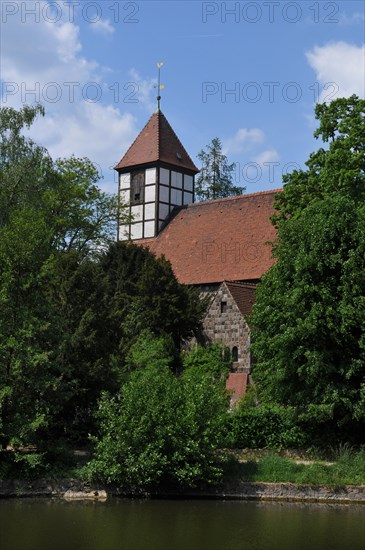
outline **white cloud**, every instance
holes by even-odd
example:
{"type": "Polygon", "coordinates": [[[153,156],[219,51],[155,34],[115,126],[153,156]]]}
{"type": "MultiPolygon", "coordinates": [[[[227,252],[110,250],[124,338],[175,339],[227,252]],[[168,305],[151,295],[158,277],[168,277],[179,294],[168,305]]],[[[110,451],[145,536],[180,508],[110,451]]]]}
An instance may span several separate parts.
{"type": "MultiPolygon", "coordinates": [[[[72,23],[66,23],[68,22],[57,25],[53,25],[49,23],[44,23],[45,28],[47,28],[48,37],[52,39],[53,34],[57,44],[57,52],[61,62],[68,63],[76,60],[76,54],[82,49],[78,38],[79,32],[79,27],[72,23]]],[[[48,51],[48,44],[45,45],[48,51]]]]}
{"type": "MultiPolygon", "coordinates": [[[[2,27],[3,32],[1,57],[3,86],[2,90],[9,93],[2,96],[2,106],[12,106],[18,109],[22,104],[40,102],[44,104],[47,117],[38,119],[30,131],[33,139],[46,147],[54,158],[74,154],[78,156],[86,156],[99,165],[107,181],[102,185],[103,189],[116,192],[113,173],[109,168],[115,165],[136,135],[136,120],[132,115],[119,109],[117,98],[105,79],[110,70],[83,56],[79,27],[73,23],[60,21],[54,24],[41,18],[38,22],[31,18],[24,25],[20,20],[20,10],[18,16],[11,17],[2,27]]],[[[121,90],[119,95],[127,93],[121,90]]]]}
{"type": "Polygon", "coordinates": [[[258,128],[240,128],[233,137],[224,141],[222,150],[224,154],[232,155],[229,160],[236,160],[236,171],[239,175],[238,178],[242,184],[246,186],[247,192],[252,192],[250,186],[259,182],[266,188],[280,185],[281,178],[280,165],[278,161],[280,157],[276,149],[270,148],[262,150],[262,146],[266,139],[264,132],[258,128]]]}
{"type": "Polygon", "coordinates": [[[312,68],[315,72],[317,81],[323,86],[318,101],[325,102],[340,97],[348,97],[354,94],[364,98],[365,92],[364,86],[365,80],[365,45],[359,46],[341,41],[327,44],[323,46],[316,46],[310,51],[306,53],[307,60],[312,68]]]}
{"type": "MultiPolygon", "coordinates": [[[[60,103],[68,107],[70,102],[65,83],[76,82],[79,88],[87,82],[100,82],[103,69],[97,62],[87,59],[81,55],[82,48],[79,37],[79,26],[69,22],[53,24],[41,19],[38,23],[31,19],[25,24],[15,17],[2,26],[3,38],[3,46],[1,54],[3,81],[17,83],[20,89],[27,90],[33,90],[40,89],[40,100],[47,102],[47,97],[42,97],[44,90],[50,83],[54,83],[62,88],[64,92],[57,104],[57,108],[60,109],[60,103]]],[[[20,104],[24,102],[24,98],[15,96],[7,99],[20,104]]],[[[33,101],[39,100],[34,96],[33,101]]]]}
{"type": "Polygon", "coordinates": [[[63,117],[51,113],[44,118],[38,118],[31,130],[31,135],[35,141],[46,146],[53,158],[70,156],[74,154],[79,157],[87,156],[98,165],[105,178],[104,190],[115,192],[117,188],[113,181],[114,177],[112,168],[115,166],[136,136],[135,121],[134,117],[128,113],[121,113],[120,110],[111,105],[105,106],[98,103],[81,103],[76,113],[72,111],[63,117]]]}
{"type": "Polygon", "coordinates": [[[111,34],[115,32],[115,29],[111,24],[109,19],[103,20],[104,19],[100,19],[94,23],[91,24],[91,29],[94,31],[104,33],[111,34]]]}
{"type": "Polygon", "coordinates": [[[254,162],[255,162],[261,166],[265,166],[268,162],[269,163],[275,162],[279,160],[279,156],[278,152],[274,149],[270,149],[264,151],[260,153],[254,158],[254,162]]]}
{"type": "Polygon", "coordinates": [[[143,79],[135,68],[132,68],[129,72],[130,77],[132,79],[130,83],[131,87],[129,91],[133,93],[132,87],[135,86],[134,90],[139,103],[147,110],[152,113],[156,108],[157,86],[157,78],[143,79]]]}
{"type": "Polygon", "coordinates": [[[233,137],[228,139],[224,140],[223,145],[223,150],[224,154],[241,153],[249,149],[253,146],[259,144],[263,142],[265,137],[263,131],[257,128],[248,129],[244,128],[240,128],[233,137]]]}

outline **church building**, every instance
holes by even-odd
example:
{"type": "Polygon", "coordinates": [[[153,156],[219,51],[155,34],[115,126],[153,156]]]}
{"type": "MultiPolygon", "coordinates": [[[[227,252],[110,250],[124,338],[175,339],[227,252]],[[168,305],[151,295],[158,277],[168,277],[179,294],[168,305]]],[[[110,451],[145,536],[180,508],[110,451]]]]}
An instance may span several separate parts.
{"type": "Polygon", "coordinates": [[[194,198],[194,179],[199,170],[195,165],[162,112],[159,108],[152,116],[115,168],[119,175],[119,195],[121,203],[128,204],[132,221],[127,225],[119,224],[118,233],[119,240],[131,241],[146,246],[157,256],[163,255],[171,262],[174,273],[181,283],[198,286],[202,294],[210,296],[210,305],[203,323],[203,338],[205,342],[219,341],[232,351],[232,371],[226,385],[232,392],[233,403],[243,394],[249,379],[251,361],[250,352],[250,330],[246,319],[251,313],[255,297],[255,289],[262,276],[273,264],[270,244],[276,238],[276,232],[269,219],[274,212],[273,204],[277,190],[249,194],[195,203],[194,198]]]}

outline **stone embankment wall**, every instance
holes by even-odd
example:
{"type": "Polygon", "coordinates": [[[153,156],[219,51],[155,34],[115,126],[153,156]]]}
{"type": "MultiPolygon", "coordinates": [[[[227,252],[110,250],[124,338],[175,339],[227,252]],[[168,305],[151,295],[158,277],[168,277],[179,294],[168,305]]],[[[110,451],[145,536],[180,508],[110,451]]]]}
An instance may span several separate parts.
{"type": "Polygon", "coordinates": [[[296,485],[289,483],[238,482],[236,483],[229,483],[210,488],[204,492],[206,496],[211,498],[253,500],[299,501],[316,502],[336,502],[340,503],[353,502],[365,504],[365,486],[347,486],[329,487],[321,485],[296,485]]]}
{"type": "Polygon", "coordinates": [[[0,498],[21,497],[62,497],[68,499],[106,499],[108,494],[104,487],[93,485],[89,485],[79,480],[73,479],[56,480],[42,479],[28,481],[24,480],[0,480],[0,498]]]}
{"type": "MultiPolygon", "coordinates": [[[[162,491],[157,495],[146,495],[144,496],[170,497],[223,499],[264,500],[310,502],[357,503],[365,504],[365,486],[342,486],[334,487],[301,485],[295,485],[288,483],[261,483],[237,482],[195,490],[191,490],[178,494],[172,491],[162,491]]],[[[0,481],[0,498],[21,497],[60,497],[69,500],[89,499],[98,500],[104,500],[109,496],[129,496],[117,487],[109,487],[98,485],[89,485],[73,479],[63,480],[52,480],[40,479],[35,481],[13,480],[0,481]]]]}

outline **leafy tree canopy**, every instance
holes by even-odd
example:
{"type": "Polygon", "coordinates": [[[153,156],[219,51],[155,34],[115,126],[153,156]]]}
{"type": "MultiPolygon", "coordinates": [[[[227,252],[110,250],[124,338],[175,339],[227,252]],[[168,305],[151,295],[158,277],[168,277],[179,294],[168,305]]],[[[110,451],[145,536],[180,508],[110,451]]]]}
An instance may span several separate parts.
{"type": "Polygon", "coordinates": [[[321,137],[326,147],[321,147],[311,154],[306,164],[308,170],[299,170],[283,176],[284,186],[283,191],[276,196],[276,207],[279,212],[273,218],[274,223],[278,224],[289,216],[299,215],[312,201],[324,198],[327,194],[338,193],[348,196],[357,201],[365,200],[365,101],[354,95],[352,97],[337,99],[328,104],[317,104],[315,110],[315,117],[319,122],[319,126],[314,135],[317,139],[321,137]]]}
{"type": "Polygon", "coordinates": [[[316,133],[331,141],[328,150],[321,149],[309,157],[307,172],[288,175],[282,198],[276,202],[282,208],[275,221],[278,225],[278,240],[275,247],[276,263],[264,277],[259,288],[252,318],[253,328],[253,351],[256,361],[253,373],[262,400],[296,406],[311,412],[321,421],[326,417],[337,429],[359,440],[365,420],[365,276],[364,145],[365,101],[353,97],[334,101],[329,105],[318,105],[315,110],[321,124],[316,133]]]}
{"type": "Polygon", "coordinates": [[[172,367],[176,352],[173,340],[170,335],[165,335],[155,336],[150,329],[145,329],[140,335],[135,343],[131,347],[126,358],[126,365],[129,371],[132,371],[138,368],[143,368],[149,365],[168,367],[172,367]]]}
{"type": "Polygon", "coordinates": [[[221,142],[219,138],[214,138],[206,147],[207,150],[201,150],[198,157],[202,164],[201,171],[196,180],[195,189],[196,196],[198,200],[206,200],[222,198],[241,194],[245,188],[235,186],[233,182],[233,175],[236,165],[235,163],[229,164],[227,157],[223,154],[221,142]]]}
{"type": "MultiPolygon", "coordinates": [[[[122,387],[119,394],[112,399],[106,393],[101,400],[98,414],[99,424],[99,435],[94,440],[96,446],[94,457],[87,469],[90,477],[120,484],[132,491],[145,490],[168,484],[183,486],[193,486],[199,481],[211,482],[218,480],[222,473],[217,452],[222,444],[228,400],[224,387],[199,369],[189,368],[179,377],[175,377],[163,360],[161,364],[157,363],[156,357],[152,356],[150,362],[146,356],[143,360],[144,368],[137,368],[122,387]]],[[[148,335],[145,341],[151,349],[155,346],[148,335]]],[[[156,341],[156,349],[161,345],[160,341],[156,341]]]]}
{"type": "Polygon", "coordinates": [[[205,346],[200,346],[195,347],[184,355],[183,360],[184,369],[197,369],[201,372],[209,375],[215,380],[219,381],[220,380],[225,382],[229,372],[232,360],[230,350],[227,348],[223,349],[219,342],[218,342],[205,346]]]}
{"type": "Polygon", "coordinates": [[[47,297],[57,314],[58,332],[62,334],[61,344],[55,350],[54,362],[61,376],[62,386],[57,403],[62,407],[62,414],[57,410],[53,422],[59,433],[62,429],[67,437],[86,437],[93,429],[92,412],[103,389],[115,394],[133,371],[152,363],[174,369],[179,366],[179,349],[181,341],[194,332],[204,311],[197,293],[178,283],[168,262],[154,257],[148,250],[140,246],[120,242],[112,244],[98,259],[79,259],[79,255],[74,252],[64,252],[59,256],[47,278],[47,297]]]}
{"type": "Polygon", "coordinates": [[[59,255],[67,251],[78,255],[77,264],[84,258],[107,245],[112,240],[116,221],[116,198],[101,192],[96,183],[99,178],[95,166],[87,159],[60,159],[54,162],[46,150],[24,136],[23,130],[30,127],[37,116],[45,114],[41,106],[24,107],[19,111],[8,107],[0,109],[0,368],[0,407],[3,445],[8,442],[31,443],[39,432],[47,429],[53,412],[57,415],[58,397],[65,373],[60,372],[56,358],[65,342],[59,310],[50,301],[47,282],[60,266],[59,255]]]}
{"type": "Polygon", "coordinates": [[[172,270],[171,265],[164,257],[157,258],[145,248],[129,243],[119,242],[113,244],[101,259],[100,265],[104,275],[107,306],[109,310],[110,332],[115,340],[120,342],[120,351],[125,358],[124,354],[147,327],[156,335],[171,335],[177,349],[182,340],[191,336],[199,324],[204,313],[204,305],[200,303],[198,291],[181,284],[177,280],[172,270]]]}

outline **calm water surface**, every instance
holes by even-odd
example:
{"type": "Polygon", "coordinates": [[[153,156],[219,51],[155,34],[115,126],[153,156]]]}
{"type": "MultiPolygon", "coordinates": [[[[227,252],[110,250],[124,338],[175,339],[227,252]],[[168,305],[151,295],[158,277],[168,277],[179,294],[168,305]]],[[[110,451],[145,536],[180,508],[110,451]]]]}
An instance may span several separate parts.
{"type": "Polygon", "coordinates": [[[134,501],[118,499],[109,499],[105,502],[68,502],[44,499],[16,499],[0,501],[0,550],[277,550],[365,550],[365,506],[345,505],[325,505],[247,502],[241,501],[182,501],[174,500],[134,501]]]}

